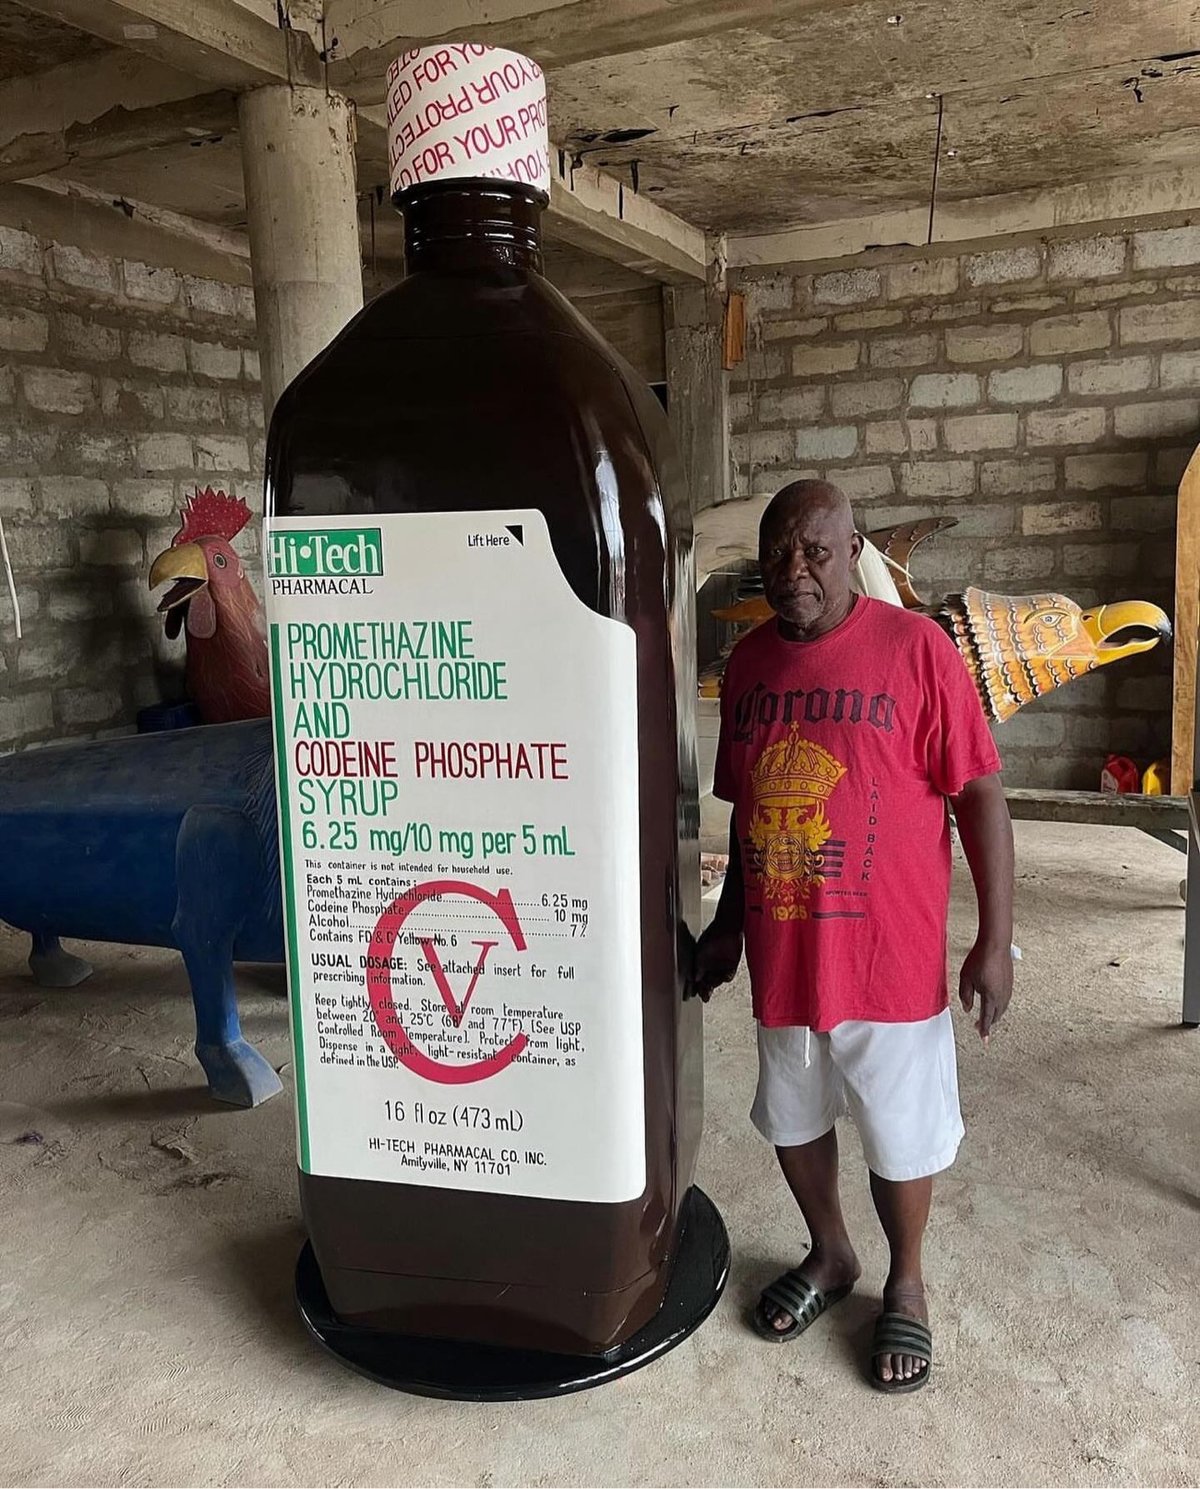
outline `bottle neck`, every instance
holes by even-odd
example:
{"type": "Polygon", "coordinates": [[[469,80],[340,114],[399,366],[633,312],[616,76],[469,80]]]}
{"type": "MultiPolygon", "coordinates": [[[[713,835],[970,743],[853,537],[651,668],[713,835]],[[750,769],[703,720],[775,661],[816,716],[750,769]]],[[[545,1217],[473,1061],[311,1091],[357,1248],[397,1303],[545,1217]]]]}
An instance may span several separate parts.
{"type": "Polygon", "coordinates": [[[544,203],[542,196],[531,188],[511,182],[464,180],[439,182],[410,189],[394,199],[404,216],[407,271],[484,269],[502,267],[542,273],[540,218],[544,203]]]}

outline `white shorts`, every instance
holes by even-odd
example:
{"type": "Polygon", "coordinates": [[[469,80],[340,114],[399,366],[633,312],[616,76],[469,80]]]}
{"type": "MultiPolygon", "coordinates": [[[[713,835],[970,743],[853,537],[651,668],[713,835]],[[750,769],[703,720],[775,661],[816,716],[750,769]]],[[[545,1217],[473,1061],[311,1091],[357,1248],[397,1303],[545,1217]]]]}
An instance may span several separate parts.
{"type": "Polygon", "coordinates": [[[949,1008],[930,1020],[902,1023],[846,1021],[827,1033],[810,1034],[804,1027],[758,1028],[759,1080],[750,1118],[760,1133],[776,1147],[793,1147],[813,1141],[831,1130],[837,1117],[849,1112],[859,1132],[869,1168],[884,1180],[903,1181],[931,1175],[951,1166],[964,1133],[959,1103],[953,1026],[949,1008]]]}

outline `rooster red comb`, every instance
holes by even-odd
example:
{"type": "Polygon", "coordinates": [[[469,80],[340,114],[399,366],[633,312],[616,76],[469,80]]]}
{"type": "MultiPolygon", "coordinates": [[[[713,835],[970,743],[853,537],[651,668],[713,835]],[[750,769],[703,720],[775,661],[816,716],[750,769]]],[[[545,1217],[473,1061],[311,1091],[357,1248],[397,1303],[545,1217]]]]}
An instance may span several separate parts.
{"type": "Polygon", "coordinates": [[[225,492],[207,487],[203,491],[197,490],[187,501],[181,513],[182,525],[172,541],[172,546],[209,536],[216,536],[230,542],[250,521],[251,513],[244,499],[233,497],[225,492]]]}

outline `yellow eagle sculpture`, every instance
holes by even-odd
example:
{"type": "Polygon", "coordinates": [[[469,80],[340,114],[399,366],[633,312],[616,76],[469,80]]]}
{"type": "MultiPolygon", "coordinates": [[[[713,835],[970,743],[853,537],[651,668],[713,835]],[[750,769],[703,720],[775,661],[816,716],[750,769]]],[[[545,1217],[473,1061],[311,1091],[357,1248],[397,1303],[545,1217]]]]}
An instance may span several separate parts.
{"type": "MultiPolygon", "coordinates": [[[[1122,601],[1085,610],[1064,595],[1046,594],[1008,596],[991,594],[974,587],[944,597],[940,604],[927,605],[914,589],[909,564],[913,550],[930,535],[955,525],[956,518],[940,517],[868,533],[866,540],[887,565],[896,594],[906,608],[922,610],[941,624],[955,644],[974,681],[990,721],[1003,722],[1028,703],[1083,675],[1127,657],[1148,651],[1172,635],[1170,620],[1158,606],[1141,600],[1122,601]]],[[[715,618],[735,624],[740,635],[771,618],[773,613],[763,594],[752,594],[730,607],[714,611],[715,618]]],[[[728,650],[700,678],[701,696],[718,697],[728,650]]],[[[752,586],[757,569],[746,574],[752,586]]]]}

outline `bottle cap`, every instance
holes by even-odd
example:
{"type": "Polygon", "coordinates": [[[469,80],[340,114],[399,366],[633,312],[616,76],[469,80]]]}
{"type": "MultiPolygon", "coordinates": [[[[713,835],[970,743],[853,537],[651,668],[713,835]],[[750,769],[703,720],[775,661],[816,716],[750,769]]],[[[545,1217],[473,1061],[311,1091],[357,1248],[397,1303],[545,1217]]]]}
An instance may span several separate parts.
{"type": "Polygon", "coordinates": [[[532,187],[548,198],[551,185],[544,73],[535,62],[515,52],[481,45],[443,44],[404,52],[388,69],[388,123],[391,191],[394,196],[429,182],[467,178],[511,181],[532,187]]]}

